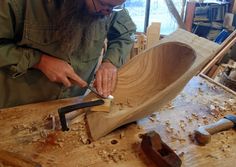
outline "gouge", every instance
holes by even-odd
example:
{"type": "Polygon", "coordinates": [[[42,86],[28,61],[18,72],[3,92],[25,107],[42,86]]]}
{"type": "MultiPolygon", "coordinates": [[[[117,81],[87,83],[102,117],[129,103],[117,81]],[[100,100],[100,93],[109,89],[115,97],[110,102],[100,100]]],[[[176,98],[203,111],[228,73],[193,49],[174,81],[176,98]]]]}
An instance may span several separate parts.
{"type": "Polygon", "coordinates": [[[234,127],[235,129],[236,125],[236,116],[234,115],[228,115],[218,121],[212,124],[204,126],[199,127],[198,129],[194,131],[194,137],[197,142],[201,145],[204,145],[210,142],[211,138],[211,134],[212,135],[218,132],[225,130],[227,130],[234,127]]]}
{"type": "Polygon", "coordinates": [[[87,87],[87,88],[96,95],[101,98],[107,99],[106,98],[106,97],[99,94],[95,89],[96,88],[94,88],[90,86],[87,87]]]}
{"type": "Polygon", "coordinates": [[[99,97],[103,99],[111,99],[111,101],[114,97],[111,95],[110,95],[106,97],[98,93],[95,88],[94,88],[90,86],[86,87],[92,92],[99,97]]]}
{"type": "Polygon", "coordinates": [[[7,165],[15,167],[41,167],[41,165],[40,164],[29,159],[19,154],[11,152],[4,150],[0,150],[0,161],[3,165],[7,165]]]}

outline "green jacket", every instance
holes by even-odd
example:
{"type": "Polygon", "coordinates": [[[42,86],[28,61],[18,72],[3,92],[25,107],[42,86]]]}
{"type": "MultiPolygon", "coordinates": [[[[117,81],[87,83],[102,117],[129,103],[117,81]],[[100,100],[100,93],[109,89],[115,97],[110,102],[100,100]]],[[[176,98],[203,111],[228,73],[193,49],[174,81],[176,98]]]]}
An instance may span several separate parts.
{"type": "Polygon", "coordinates": [[[104,19],[100,19],[100,23],[95,28],[97,32],[89,48],[84,49],[85,51],[78,50],[75,55],[69,55],[65,53],[59,52],[59,42],[51,33],[58,28],[52,22],[54,16],[58,12],[53,0],[1,0],[0,3],[0,85],[0,108],[14,106],[24,104],[83,95],[85,91],[77,86],[66,88],[61,84],[50,82],[46,76],[40,71],[32,68],[32,66],[39,62],[40,56],[44,53],[55,56],[66,61],[71,64],[78,75],[88,82],[90,82],[94,75],[94,70],[101,52],[105,38],[108,38],[108,48],[104,58],[110,60],[115,66],[119,67],[124,63],[133,43],[133,35],[136,28],[126,10],[114,13],[111,16],[104,19]]]}

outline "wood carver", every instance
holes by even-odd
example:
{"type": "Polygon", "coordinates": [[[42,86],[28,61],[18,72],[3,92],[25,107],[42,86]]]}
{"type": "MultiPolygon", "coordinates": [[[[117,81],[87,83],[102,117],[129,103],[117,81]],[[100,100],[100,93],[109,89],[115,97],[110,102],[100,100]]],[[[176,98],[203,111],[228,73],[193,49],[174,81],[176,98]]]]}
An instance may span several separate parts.
{"type": "Polygon", "coordinates": [[[186,31],[179,29],[174,33],[160,41],[159,44],[147,50],[133,58],[118,71],[118,82],[114,93],[113,94],[114,98],[110,113],[89,111],[86,116],[91,136],[95,140],[107,134],[113,130],[125,124],[135,121],[148,115],[158,110],[158,109],[178,95],[178,94],[192,77],[198,73],[208,61],[212,59],[216,53],[221,47],[217,44],[208,40],[199,37],[186,31]]]}

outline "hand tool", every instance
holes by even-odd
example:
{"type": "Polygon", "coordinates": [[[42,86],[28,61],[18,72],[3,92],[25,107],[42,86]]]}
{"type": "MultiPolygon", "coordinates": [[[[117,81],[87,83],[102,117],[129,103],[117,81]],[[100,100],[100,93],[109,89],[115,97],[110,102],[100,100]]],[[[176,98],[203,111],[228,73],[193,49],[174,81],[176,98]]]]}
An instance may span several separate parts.
{"type": "Polygon", "coordinates": [[[98,93],[95,88],[94,88],[90,86],[87,87],[87,88],[96,95],[101,98],[106,99],[111,99],[115,98],[111,95],[110,95],[106,97],[98,93]]]}
{"type": "Polygon", "coordinates": [[[10,152],[5,150],[0,150],[0,164],[2,163],[3,165],[7,165],[17,167],[41,167],[41,165],[40,164],[29,159],[17,153],[10,152]]]}
{"type": "Polygon", "coordinates": [[[197,142],[201,145],[204,145],[210,142],[211,138],[211,134],[212,135],[218,132],[225,130],[227,130],[234,127],[235,129],[236,125],[236,115],[228,115],[218,121],[212,124],[204,126],[199,127],[198,129],[194,131],[194,137],[197,142]]]}
{"type": "Polygon", "coordinates": [[[81,103],[76,104],[63,107],[58,109],[59,118],[60,118],[61,127],[62,131],[68,131],[69,129],[67,125],[65,114],[68,113],[69,113],[75,110],[84,108],[89,107],[100,105],[104,104],[104,100],[100,99],[98,100],[92,101],[81,103]]]}
{"type": "Polygon", "coordinates": [[[180,159],[174,151],[166,144],[162,141],[160,135],[157,133],[153,131],[143,135],[141,145],[141,147],[144,152],[147,156],[149,158],[159,167],[180,167],[182,163],[181,159],[180,159]]]}
{"type": "Polygon", "coordinates": [[[94,88],[89,85],[87,88],[96,95],[101,98],[107,99],[105,98],[107,97],[103,96],[97,92],[95,88],[94,88]]]}

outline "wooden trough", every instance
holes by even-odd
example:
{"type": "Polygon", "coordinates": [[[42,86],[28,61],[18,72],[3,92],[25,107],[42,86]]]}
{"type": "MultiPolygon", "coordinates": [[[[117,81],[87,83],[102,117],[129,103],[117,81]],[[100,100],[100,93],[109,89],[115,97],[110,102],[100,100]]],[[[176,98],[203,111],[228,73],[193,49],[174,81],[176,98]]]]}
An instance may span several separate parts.
{"type": "Polygon", "coordinates": [[[221,47],[217,44],[208,40],[199,37],[186,31],[180,29],[169,36],[161,40],[159,44],[147,50],[133,58],[118,71],[118,80],[116,88],[113,94],[114,100],[109,113],[99,112],[88,112],[86,116],[87,121],[91,136],[95,140],[107,134],[113,130],[123,125],[137,120],[151,114],[161,108],[165,104],[177,96],[191,78],[199,72],[214,56],[221,47]]]}

